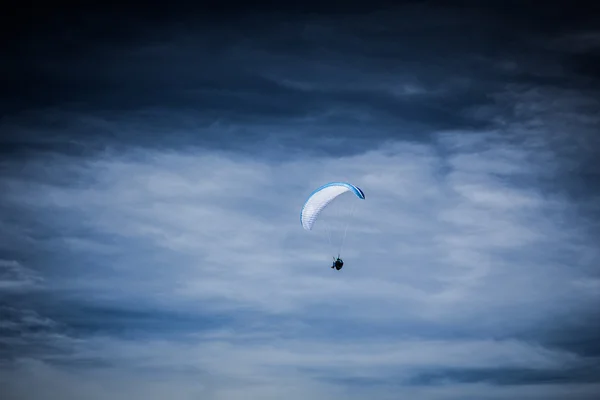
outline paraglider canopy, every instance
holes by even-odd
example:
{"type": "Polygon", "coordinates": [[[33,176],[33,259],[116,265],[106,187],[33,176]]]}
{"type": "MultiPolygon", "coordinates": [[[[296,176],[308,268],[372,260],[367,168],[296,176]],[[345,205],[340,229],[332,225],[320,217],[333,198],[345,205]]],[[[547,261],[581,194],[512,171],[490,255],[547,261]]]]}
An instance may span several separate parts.
{"type": "Polygon", "coordinates": [[[351,191],[358,199],[365,199],[365,196],[362,190],[356,186],[349,183],[341,182],[331,182],[320,187],[311,194],[303,206],[301,213],[301,222],[304,229],[311,230],[318,216],[325,207],[340,195],[351,191]]]}
{"type": "MultiPolygon", "coordinates": [[[[355,185],[345,182],[330,182],[318,188],[310,194],[302,208],[300,218],[302,226],[306,231],[312,231],[318,219],[326,231],[329,243],[336,250],[338,259],[341,262],[339,258],[345,240],[350,218],[354,213],[356,200],[364,200],[365,196],[363,191],[355,185]],[[326,214],[330,211],[334,211],[329,216],[321,214],[326,214]],[[325,208],[329,211],[324,212],[325,208]]],[[[334,266],[339,270],[344,263],[340,263],[334,266]]]]}

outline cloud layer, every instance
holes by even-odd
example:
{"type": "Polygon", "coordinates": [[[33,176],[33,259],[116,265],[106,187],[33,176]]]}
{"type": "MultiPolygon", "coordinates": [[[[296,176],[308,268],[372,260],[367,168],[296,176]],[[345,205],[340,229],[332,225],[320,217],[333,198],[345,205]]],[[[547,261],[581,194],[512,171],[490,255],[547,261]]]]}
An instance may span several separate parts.
{"type": "MultiPolygon", "coordinates": [[[[593,54],[595,33],[528,25],[527,9],[513,21],[512,37],[500,11],[469,10],[408,5],[389,14],[302,16],[282,13],[231,17],[229,29],[213,25],[174,27],[166,18],[153,32],[113,44],[111,37],[65,35],[76,50],[93,41],[85,53],[63,54],[39,50],[45,42],[35,39],[29,60],[12,57],[1,66],[15,77],[10,90],[37,88],[25,102],[23,94],[3,107],[0,181],[0,383],[9,399],[160,399],[325,398],[508,399],[594,399],[600,391],[598,221],[596,75],[583,67],[593,54]],[[298,217],[303,202],[315,187],[332,180],[349,180],[367,194],[352,219],[342,255],[346,264],[340,272],[329,269],[333,252],[321,227],[310,233],[302,230],[298,217]],[[492,26],[519,41],[496,40],[492,26]],[[73,85],[47,96],[49,86],[73,85]],[[14,76],[21,63],[39,60],[14,76]],[[479,28],[482,38],[465,36],[479,28]]],[[[548,24],[556,16],[545,9],[548,24]]]]}

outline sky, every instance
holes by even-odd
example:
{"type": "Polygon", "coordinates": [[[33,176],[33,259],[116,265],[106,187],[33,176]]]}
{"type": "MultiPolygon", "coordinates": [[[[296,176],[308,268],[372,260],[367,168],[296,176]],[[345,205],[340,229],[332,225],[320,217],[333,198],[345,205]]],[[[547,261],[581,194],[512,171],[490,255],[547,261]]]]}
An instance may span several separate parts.
{"type": "Polygon", "coordinates": [[[0,107],[0,383],[4,400],[136,399],[209,400],[265,399],[413,399],[418,400],[597,399],[600,394],[600,135],[600,31],[596,24],[599,8],[578,2],[488,1],[372,1],[364,2],[245,3],[219,2],[77,7],[60,4],[36,7],[10,6],[3,11],[0,107]],[[343,270],[331,270],[332,251],[322,229],[303,230],[298,215],[313,189],[331,181],[348,181],[363,189],[366,199],[357,201],[342,252],[343,270]]]}

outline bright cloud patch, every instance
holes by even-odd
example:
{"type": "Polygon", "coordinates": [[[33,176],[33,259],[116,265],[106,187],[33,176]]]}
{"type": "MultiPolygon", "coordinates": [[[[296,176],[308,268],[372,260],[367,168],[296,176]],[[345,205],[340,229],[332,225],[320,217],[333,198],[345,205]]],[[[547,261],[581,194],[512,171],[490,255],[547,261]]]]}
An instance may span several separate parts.
{"type": "MultiPolygon", "coordinates": [[[[574,242],[585,243],[585,236],[567,236],[561,215],[569,214],[569,204],[528,184],[542,171],[527,161],[526,149],[509,146],[494,147],[492,140],[471,144],[459,135],[444,134],[434,145],[391,143],[383,149],[336,159],[303,158],[275,164],[223,152],[160,152],[79,160],[55,159],[49,171],[42,162],[30,165],[33,175],[50,174],[44,181],[15,176],[2,182],[8,193],[4,205],[23,211],[51,231],[33,241],[35,248],[55,254],[55,263],[36,263],[47,267],[45,287],[89,308],[90,323],[114,324],[119,313],[131,309],[131,319],[83,341],[62,333],[55,346],[63,351],[76,345],[77,351],[23,362],[19,368],[31,379],[47,379],[46,374],[73,374],[52,365],[93,363],[101,374],[132,370],[137,380],[155,371],[188,371],[190,382],[181,384],[190,396],[210,393],[211,398],[242,398],[248,393],[267,398],[297,388],[296,397],[353,396],[346,383],[371,382],[382,396],[399,390],[428,398],[448,398],[432,389],[415,389],[420,381],[440,379],[460,394],[467,375],[487,371],[535,371],[552,376],[587,367],[590,361],[570,351],[510,339],[511,335],[535,332],[555,318],[565,317],[566,305],[584,310],[593,308],[594,294],[578,289],[586,279],[586,266],[575,259],[567,265],[549,256],[569,251],[574,242]],[[331,270],[325,235],[301,229],[298,216],[301,205],[315,186],[333,180],[353,181],[367,194],[365,202],[353,219],[343,254],[347,265],[339,272],[331,270]],[[163,326],[159,338],[136,339],[135,344],[116,338],[130,329],[140,329],[146,323],[162,324],[175,324],[172,331],[163,326]],[[66,184],[57,181],[67,173],[77,177],[66,184]],[[211,329],[211,320],[227,318],[211,329]]],[[[17,263],[5,261],[2,267],[15,270],[17,263]]],[[[127,393],[142,395],[131,385],[127,393]]],[[[32,239],[17,237],[21,245],[32,239]]],[[[26,390],[10,382],[15,391],[26,390]]]]}

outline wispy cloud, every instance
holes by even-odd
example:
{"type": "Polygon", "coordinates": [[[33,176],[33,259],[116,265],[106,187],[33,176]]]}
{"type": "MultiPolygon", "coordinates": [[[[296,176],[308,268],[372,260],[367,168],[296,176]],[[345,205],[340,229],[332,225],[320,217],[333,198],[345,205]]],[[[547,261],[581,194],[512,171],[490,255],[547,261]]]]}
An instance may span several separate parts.
{"type": "MultiPolygon", "coordinates": [[[[546,172],[529,161],[526,148],[497,143],[497,134],[475,143],[459,134],[441,134],[433,145],[394,143],[382,149],[336,159],[300,158],[278,164],[225,152],[145,152],[138,155],[108,155],[82,160],[55,158],[51,170],[43,160],[28,163],[33,177],[44,171],[45,181],[17,177],[3,181],[10,190],[4,201],[47,226],[60,218],[62,229],[35,241],[36,249],[59,252],[56,263],[44,263],[47,287],[86,307],[87,323],[109,336],[78,340],[77,328],[63,344],[74,355],[43,357],[44,364],[26,364],[50,373],[57,362],[67,365],[88,361],[109,368],[140,370],[199,371],[198,382],[213,381],[212,396],[270,395],[301,385],[298,395],[328,396],[341,391],[347,381],[375,380],[383,395],[404,381],[407,389],[436,370],[488,370],[552,371],[560,375],[591,362],[578,354],[546,346],[542,336],[537,344],[510,339],[511,335],[536,332],[555,318],[565,318],[566,306],[590,311],[598,299],[576,288],[588,278],[585,260],[566,263],[556,261],[576,243],[592,251],[592,243],[564,229],[583,223],[577,219],[567,223],[558,217],[571,209],[563,197],[541,192],[536,185],[521,185],[546,172]],[[346,267],[332,275],[324,232],[304,232],[299,225],[298,211],[308,193],[318,184],[334,179],[350,180],[364,188],[368,196],[353,220],[345,252],[346,267]],[[161,324],[174,324],[162,339],[141,339],[138,345],[111,337],[125,334],[161,324]],[[227,318],[224,330],[204,330],[218,314],[227,318]],[[67,185],[50,183],[67,171],[78,177],[67,185]],[[365,341],[372,329],[386,342],[365,341]],[[117,317],[128,308],[144,317],[117,317]],[[118,330],[101,326],[118,322],[118,330]]],[[[445,380],[463,379],[448,371],[445,380]]],[[[52,316],[69,311],[50,308],[52,316]]]]}
{"type": "Polygon", "coordinates": [[[25,267],[15,260],[6,260],[0,259],[0,290],[4,291],[13,290],[21,290],[35,287],[42,280],[41,276],[34,271],[25,267]]]}

